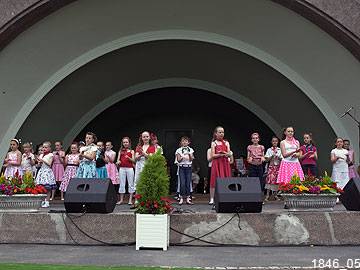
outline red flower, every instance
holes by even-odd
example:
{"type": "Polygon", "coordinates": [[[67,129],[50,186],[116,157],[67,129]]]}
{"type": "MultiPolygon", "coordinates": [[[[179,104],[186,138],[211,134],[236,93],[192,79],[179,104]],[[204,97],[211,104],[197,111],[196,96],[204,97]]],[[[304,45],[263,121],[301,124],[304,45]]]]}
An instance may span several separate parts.
{"type": "Polygon", "coordinates": [[[145,205],[145,202],[141,201],[143,202],[140,202],[140,205],[143,206],[145,205]]]}
{"type": "Polygon", "coordinates": [[[136,200],[140,199],[141,198],[141,194],[135,194],[134,197],[136,200]]]}

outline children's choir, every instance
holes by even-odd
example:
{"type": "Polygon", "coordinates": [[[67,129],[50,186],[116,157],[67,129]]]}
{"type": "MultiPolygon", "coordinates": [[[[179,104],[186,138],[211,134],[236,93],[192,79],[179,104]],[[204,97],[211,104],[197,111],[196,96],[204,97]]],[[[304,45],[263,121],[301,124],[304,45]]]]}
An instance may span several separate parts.
{"type": "MultiPolygon", "coordinates": [[[[54,143],[55,150],[51,151],[51,143],[46,141],[39,148],[35,155],[29,142],[22,145],[23,153],[19,151],[20,141],[16,139],[10,140],[10,148],[5,158],[3,166],[3,173],[5,177],[11,177],[29,172],[33,173],[37,184],[43,185],[47,190],[47,197],[41,206],[49,208],[49,203],[54,197],[57,187],[61,192],[61,200],[64,200],[64,194],[72,178],[110,178],[118,192],[118,204],[122,204],[124,200],[125,188],[127,183],[129,196],[128,204],[133,206],[133,196],[136,191],[136,184],[139,180],[147,158],[159,150],[163,153],[162,148],[159,144],[155,134],[145,131],[140,134],[138,143],[134,151],[131,146],[131,141],[129,137],[122,137],[119,153],[112,150],[112,142],[97,141],[96,135],[90,131],[86,133],[85,142],[73,142],[70,147],[70,152],[66,154],[60,141],[54,143]]],[[[223,127],[217,126],[213,133],[213,137],[207,152],[208,171],[207,176],[210,194],[209,204],[214,204],[215,182],[219,179],[234,176],[241,176],[258,177],[261,181],[261,186],[265,194],[265,202],[269,200],[271,195],[275,199],[280,199],[277,195],[279,184],[288,183],[295,174],[304,180],[304,175],[319,176],[317,167],[318,153],[311,133],[304,133],[302,146],[294,136],[294,128],[290,126],[283,130],[283,138],[281,142],[275,135],[271,140],[271,147],[265,151],[265,147],[260,144],[260,133],[253,133],[250,138],[252,143],[247,148],[247,159],[243,156],[235,160],[229,141],[225,139],[225,132],[223,127]]],[[[192,169],[195,151],[190,145],[190,138],[184,136],[180,138],[179,148],[175,151],[175,163],[178,167],[178,185],[177,189],[179,204],[192,204],[192,180],[194,173],[192,169]]],[[[330,159],[333,164],[332,179],[338,183],[339,187],[343,188],[350,179],[359,176],[356,169],[354,152],[350,147],[350,141],[337,138],[335,142],[335,148],[331,151],[330,159]]]]}

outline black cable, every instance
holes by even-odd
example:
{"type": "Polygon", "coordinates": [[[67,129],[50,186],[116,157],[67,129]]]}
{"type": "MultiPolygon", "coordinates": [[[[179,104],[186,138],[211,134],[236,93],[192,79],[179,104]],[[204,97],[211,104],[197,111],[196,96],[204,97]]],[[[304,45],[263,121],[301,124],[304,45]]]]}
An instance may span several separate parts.
{"type": "MultiPolygon", "coordinates": [[[[117,243],[111,243],[100,240],[93,237],[81,229],[74,221],[70,215],[67,214],[69,213],[65,213],[66,215],[75,227],[83,234],[89,238],[104,245],[111,246],[126,246],[135,245],[135,242],[117,243]]],[[[80,216],[80,217],[85,215],[86,211],[84,214],[80,216]]]]}
{"type": "Polygon", "coordinates": [[[238,224],[239,230],[243,230],[242,229],[240,225],[240,216],[239,212],[236,213],[238,217],[238,224]]]}
{"type": "Polygon", "coordinates": [[[77,245],[81,245],[80,243],[75,240],[70,232],[64,217],[64,213],[61,214],[63,222],[65,226],[66,230],[70,237],[73,242],[77,245]]]}
{"type": "Polygon", "coordinates": [[[215,232],[221,228],[225,226],[234,219],[234,217],[238,216],[239,217],[238,213],[236,213],[226,222],[213,230],[199,237],[192,236],[185,233],[179,231],[171,227],[169,228],[179,234],[192,238],[192,240],[189,240],[184,242],[176,243],[171,244],[174,245],[183,245],[188,244],[192,242],[197,240],[208,244],[219,245],[223,246],[224,244],[212,242],[201,239],[202,238],[207,236],[215,232]]]}

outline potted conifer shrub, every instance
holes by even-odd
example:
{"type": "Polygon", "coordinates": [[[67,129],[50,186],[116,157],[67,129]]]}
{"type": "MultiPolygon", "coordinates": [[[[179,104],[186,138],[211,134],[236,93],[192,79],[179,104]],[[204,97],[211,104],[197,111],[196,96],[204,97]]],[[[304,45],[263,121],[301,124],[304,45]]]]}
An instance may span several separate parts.
{"type": "Polygon", "coordinates": [[[158,152],[148,158],[136,187],[137,194],[135,196],[136,202],[135,206],[136,220],[136,250],[143,248],[161,248],[166,251],[169,244],[170,222],[169,213],[171,212],[172,208],[170,201],[167,197],[169,189],[169,178],[166,167],[166,160],[159,150],[158,152]]]}

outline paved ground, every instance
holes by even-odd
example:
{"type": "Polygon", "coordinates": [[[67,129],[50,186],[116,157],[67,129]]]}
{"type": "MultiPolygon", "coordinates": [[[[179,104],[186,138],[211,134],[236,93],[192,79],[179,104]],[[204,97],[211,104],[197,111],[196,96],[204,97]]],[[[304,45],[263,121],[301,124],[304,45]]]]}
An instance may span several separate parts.
{"type": "Polygon", "coordinates": [[[170,247],[168,251],[150,250],[146,250],[136,251],[134,246],[127,247],[89,246],[39,245],[14,245],[2,244],[0,247],[0,262],[39,263],[66,264],[117,266],[168,266],[191,267],[261,267],[275,266],[281,268],[290,267],[313,267],[313,260],[326,259],[338,259],[340,263],[339,268],[356,259],[360,260],[360,247],[258,247],[170,247]]]}

